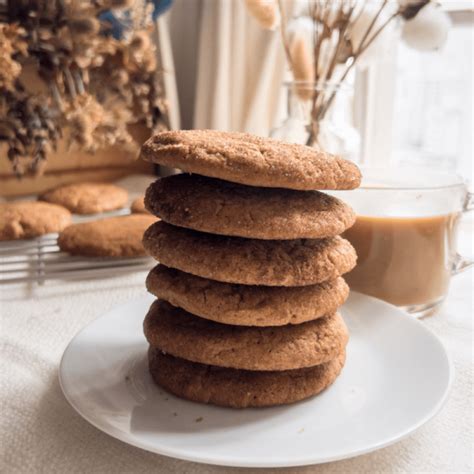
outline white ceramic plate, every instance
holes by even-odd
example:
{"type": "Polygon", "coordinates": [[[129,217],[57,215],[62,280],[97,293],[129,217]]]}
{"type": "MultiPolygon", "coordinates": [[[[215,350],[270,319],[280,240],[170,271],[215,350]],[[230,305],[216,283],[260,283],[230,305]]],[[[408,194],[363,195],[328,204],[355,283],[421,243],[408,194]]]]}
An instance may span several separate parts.
{"type": "Polygon", "coordinates": [[[395,442],[413,432],[436,414],[447,397],[453,374],[450,362],[442,343],[419,321],[390,305],[360,294],[353,294],[341,310],[351,334],[347,352],[347,363],[337,381],[319,396],[292,405],[273,408],[236,410],[204,405],[178,399],[155,386],[147,372],[146,359],[147,345],[142,334],[142,320],[153,298],[145,298],[119,307],[97,319],[78,334],[65,351],[60,368],[60,382],[67,400],[89,422],[106,433],[127,443],[156,453],[192,461],[222,465],[253,467],[275,467],[313,464],[348,458],[375,450],[395,442]]]}

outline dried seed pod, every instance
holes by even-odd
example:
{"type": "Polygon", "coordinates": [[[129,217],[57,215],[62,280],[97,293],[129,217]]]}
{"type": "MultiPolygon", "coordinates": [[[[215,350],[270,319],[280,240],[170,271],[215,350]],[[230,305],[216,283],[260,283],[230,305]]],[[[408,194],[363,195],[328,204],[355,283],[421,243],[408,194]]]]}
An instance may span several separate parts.
{"type": "Polygon", "coordinates": [[[404,23],[402,31],[402,39],[410,46],[415,49],[426,51],[435,50],[441,48],[446,42],[451,22],[447,14],[442,9],[431,3],[429,3],[418,11],[417,15],[404,23]]]}
{"type": "Polygon", "coordinates": [[[279,11],[278,6],[275,0],[245,0],[246,6],[249,12],[259,23],[263,28],[271,30],[275,30],[279,25],[281,20],[279,11]]]}
{"type": "Polygon", "coordinates": [[[311,53],[304,36],[300,34],[296,33],[293,37],[290,47],[290,53],[293,73],[296,84],[296,94],[303,100],[309,100],[313,97],[314,68],[311,53]]]}

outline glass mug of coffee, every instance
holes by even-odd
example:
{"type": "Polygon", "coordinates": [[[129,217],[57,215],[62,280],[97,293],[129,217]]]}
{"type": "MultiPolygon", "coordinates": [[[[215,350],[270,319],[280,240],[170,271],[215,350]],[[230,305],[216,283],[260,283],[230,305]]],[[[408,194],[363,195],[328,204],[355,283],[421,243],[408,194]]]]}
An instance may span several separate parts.
{"type": "Polygon", "coordinates": [[[456,246],[458,224],[462,213],[474,208],[473,196],[462,179],[455,174],[437,173],[426,169],[408,168],[362,169],[363,178],[361,187],[354,191],[333,193],[350,204],[358,215],[355,225],[343,234],[357,250],[359,264],[345,277],[351,289],[376,297],[403,308],[417,317],[427,316],[435,312],[446,297],[451,276],[472,266],[474,262],[465,259],[457,253],[456,246]]]}

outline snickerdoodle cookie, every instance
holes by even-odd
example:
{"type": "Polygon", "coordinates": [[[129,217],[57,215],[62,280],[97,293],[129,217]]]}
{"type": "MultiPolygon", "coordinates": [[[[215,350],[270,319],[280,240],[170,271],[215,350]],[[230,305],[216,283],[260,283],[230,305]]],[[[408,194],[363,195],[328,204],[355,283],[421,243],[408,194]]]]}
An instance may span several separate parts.
{"type": "Polygon", "coordinates": [[[278,371],[258,371],[240,370],[206,365],[192,362],[164,354],[160,350],[150,347],[148,352],[149,368],[153,380],[160,386],[179,397],[198,402],[236,408],[261,407],[293,403],[317,394],[332,384],[341,371],[345,361],[345,350],[332,360],[324,364],[301,369],[278,371]]]}
{"type": "Polygon", "coordinates": [[[145,230],[157,219],[153,216],[143,215],[138,214],[118,217],[107,218],[85,223],[74,224],[68,227],[59,235],[58,244],[61,250],[74,255],[105,257],[129,257],[142,256],[147,255],[142,244],[142,237],[145,230]]]}
{"type": "Polygon", "coordinates": [[[341,277],[318,284],[299,287],[277,287],[246,285],[223,283],[196,276],[162,265],[158,265],[150,271],[146,281],[147,289],[157,297],[198,316],[225,324],[249,326],[279,326],[287,324],[297,324],[315,319],[334,312],[348,298],[349,288],[341,277]]]}
{"type": "Polygon", "coordinates": [[[180,169],[184,171],[222,179],[252,186],[273,187],[304,190],[327,189],[353,189],[359,186],[361,177],[360,171],[354,163],[314,148],[296,144],[286,143],[273,139],[243,133],[208,130],[182,130],[157,133],[145,142],[141,150],[141,157],[145,160],[180,169]]]}
{"type": "Polygon", "coordinates": [[[130,207],[131,212],[135,214],[149,214],[149,211],[145,208],[144,197],[144,195],[133,200],[130,207]]]}
{"type": "Polygon", "coordinates": [[[65,207],[75,214],[94,214],[119,209],[126,205],[128,198],[128,192],[124,189],[116,185],[105,183],[90,183],[79,183],[62,185],[39,196],[39,200],[59,204],[65,207]]]}
{"type": "Polygon", "coordinates": [[[156,300],[151,306],[144,321],[144,333],[150,345],[166,353],[195,362],[225,367],[252,370],[287,370],[312,366],[324,363],[336,357],[346,346],[348,339],[347,328],[341,316],[337,313],[297,325],[291,325],[272,327],[254,327],[226,325],[195,316],[160,300],[156,300]]]}
{"type": "Polygon", "coordinates": [[[335,197],[316,191],[299,191],[275,188],[262,188],[243,185],[197,175],[180,174],[163,178],[150,185],[146,193],[145,204],[149,211],[169,223],[179,226],[210,233],[260,239],[287,239],[331,237],[340,234],[355,222],[355,214],[350,207],[335,197]]]}
{"type": "Polygon", "coordinates": [[[236,237],[229,237],[199,232],[171,225],[160,221],[152,225],[144,234],[143,244],[148,253],[166,266],[209,279],[226,282],[253,285],[282,286],[302,286],[320,283],[337,277],[351,270],[356,264],[356,253],[348,241],[338,236],[324,239],[270,240],[247,239],[236,237]]]}
{"type": "Polygon", "coordinates": [[[15,202],[0,203],[0,241],[23,239],[31,238],[50,233],[56,233],[61,231],[71,223],[71,215],[69,211],[63,207],[58,205],[33,201],[19,201],[15,202]]]}

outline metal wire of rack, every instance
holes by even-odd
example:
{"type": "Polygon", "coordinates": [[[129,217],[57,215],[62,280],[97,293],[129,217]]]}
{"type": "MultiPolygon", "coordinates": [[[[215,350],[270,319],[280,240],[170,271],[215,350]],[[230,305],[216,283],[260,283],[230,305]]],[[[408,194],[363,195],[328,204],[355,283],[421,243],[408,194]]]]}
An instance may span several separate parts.
{"type": "Polygon", "coordinates": [[[41,285],[48,280],[67,280],[99,278],[140,271],[145,271],[153,267],[153,260],[149,257],[120,258],[108,257],[86,257],[72,256],[60,250],[57,244],[58,234],[49,234],[37,238],[19,241],[0,242],[0,285],[6,284],[35,282],[41,285]]]}
{"type": "MultiPolygon", "coordinates": [[[[42,285],[49,280],[74,280],[100,278],[106,278],[134,272],[146,271],[152,268],[157,262],[150,257],[133,257],[129,258],[107,257],[87,257],[73,256],[60,250],[57,244],[58,233],[41,236],[37,238],[13,241],[0,241],[0,286],[17,283],[30,283],[42,285]]],[[[157,176],[131,175],[117,182],[118,185],[123,187],[129,191],[129,203],[123,208],[92,215],[72,215],[73,224],[130,214],[130,204],[134,198],[141,196],[148,185],[155,180],[157,176]]],[[[37,195],[30,195],[19,199],[28,201],[37,199],[37,195]]]]}

